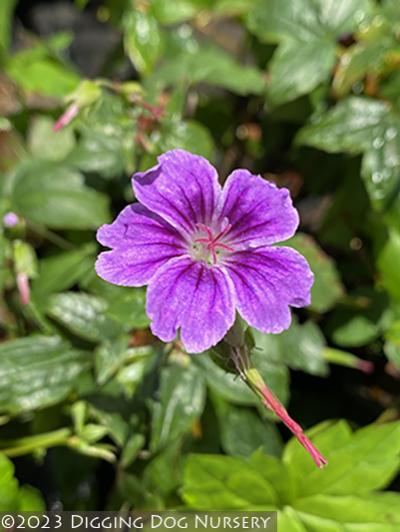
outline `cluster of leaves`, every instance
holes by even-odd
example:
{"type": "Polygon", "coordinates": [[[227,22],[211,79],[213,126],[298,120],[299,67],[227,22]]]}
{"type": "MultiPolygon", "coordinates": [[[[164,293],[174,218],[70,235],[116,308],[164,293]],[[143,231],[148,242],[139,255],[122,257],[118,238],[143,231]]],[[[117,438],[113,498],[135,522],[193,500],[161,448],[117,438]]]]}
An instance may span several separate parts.
{"type": "MultiPolygon", "coordinates": [[[[312,471],[312,463],[295,441],[285,445],[272,417],[264,412],[251,392],[207,353],[191,358],[177,345],[162,345],[149,333],[144,290],[111,286],[96,277],[93,267],[98,249],[93,232],[133,199],[128,176],[134,171],[150,167],[162,151],[179,146],[209,158],[225,176],[236,166],[246,166],[290,188],[303,219],[302,231],[287,243],[307,257],[315,274],[311,306],[294,317],[291,329],[277,336],[254,332],[253,363],[284,404],[290,403],[292,375],[309,374],[310,384],[327,378],[336,386],[329,363],[360,369],[369,358],[398,379],[400,364],[400,293],[399,144],[400,132],[398,63],[400,20],[395,0],[295,0],[138,0],[104,1],[97,13],[105,32],[117,27],[118,42],[96,79],[86,80],[68,57],[72,36],[62,32],[43,40],[26,32],[12,39],[14,0],[2,0],[0,7],[0,93],[7,96],[0,99],[0,215],[15,211],[20,221],[15,227],[0,226],[0,469],[4,463],[8,500],[4,509],[37,509],[41,502],[16,485],[7,456],[19,462],[29,455],[39,469],[46,462],[54,492],[43,489],[50,502],[59,498],[66,509],[119,508],[124,502],[141,508],[170,508],[182,505],[205,509],[278,509],[288,531],[364,530],[393,531],[399,521],[397,494],[380,492],[398,472],[399,423],[375,424],[353,433],[345,422],[315,427],[315,440],[331,462],[324,472],[312,471]],[[55,134],[54,121],[66,108],[75,110],[72,122],[55,134]],[[21,304],[17,276],[29,278],[30,303],[21,304]]],[[[311,423],[344,412],[324,409],[327,399],[319,387],[317,414],[300,402],[297,412],[311,423]]],[[[375,398],[385,397],[378,409],[394,407],[384,414],[390,419],[397,415],[395,399],[375,381],[375,398]]],[[[79,0],[77,8],[96,16],[89,3],[79,0]]]]}

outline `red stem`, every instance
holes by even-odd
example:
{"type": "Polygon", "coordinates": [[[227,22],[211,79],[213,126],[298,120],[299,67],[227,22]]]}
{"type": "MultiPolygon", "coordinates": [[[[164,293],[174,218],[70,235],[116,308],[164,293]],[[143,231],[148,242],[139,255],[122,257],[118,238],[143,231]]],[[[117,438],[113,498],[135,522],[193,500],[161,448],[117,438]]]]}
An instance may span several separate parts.
{"type": "Polygon", "coordinates": [[[294,435],[303,447],[308,451],[316,465],[320,468],[324,467],[328,462],[304,433],[300,425],[292,419],[284,407],[269,389],[265,383],[260,387],[257,388],[262,397],[262,400],[265,406],[273,411],[289,429],[294,435]]]}

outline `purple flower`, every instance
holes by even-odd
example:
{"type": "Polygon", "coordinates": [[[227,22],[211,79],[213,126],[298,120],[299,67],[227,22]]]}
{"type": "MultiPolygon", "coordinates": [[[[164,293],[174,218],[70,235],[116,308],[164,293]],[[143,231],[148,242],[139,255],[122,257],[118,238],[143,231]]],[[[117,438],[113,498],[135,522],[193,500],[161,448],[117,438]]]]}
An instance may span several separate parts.
{"type": "Polygon", "coordinates": [[[97,238],[100,243],[112,249],[99,255],[96,265],[98,275],[111,283],[124,286],[140,286],[148,284],[147,307],[153,333],[165,342],[172,341],[180,328],[181,339],[187,351],[192,353],[204,351],[219,342],[234,322],[236,308],[249,325],[267,333],[278,333],[289,327],[291,320],[290,306],[301,307],[309,304],[313,275],[305,259],[291,248],[271,246],[294,235],[298,223],[298,215],[292,204],[288,190],[281,189],[246,170],[235,170],[228,178],[223,189],[219,184],[216,170],[207,160],[177,148],[159,157],[159,164],[145,172],[133,175],[133,188],[139,203],[127,206],[111,225],[104,225],[98,230],[97,238]]]}

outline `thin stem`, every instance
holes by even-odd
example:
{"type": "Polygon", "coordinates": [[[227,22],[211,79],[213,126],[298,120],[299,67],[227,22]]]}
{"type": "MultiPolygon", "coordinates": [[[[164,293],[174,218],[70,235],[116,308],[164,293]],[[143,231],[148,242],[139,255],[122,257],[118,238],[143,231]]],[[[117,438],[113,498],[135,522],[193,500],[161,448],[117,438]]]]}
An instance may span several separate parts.
{"type": "Polygon", "coordinates": [[[67,240],[53,232],[27,219],[26,223],[29,229],[61,248],[66,250],[70,250],[74,249],[74,245],[67,240]]]}
{"type": "Polygon", "coordinates": [[[255,368],[251,367],[250,359],[248,354],[247,347],[243,346],[239,347],[231,347],[232,361],[241,379],[257,394],[261,401],[266,407],[274,412],[289,429],[297,439],[302,446],[306,449],[317,466],[321,468],[327,464],[327,460],[323,456],[304,433],[300,425],[292,419],[285,408],[268,387],[259,373],[255,368]]]}

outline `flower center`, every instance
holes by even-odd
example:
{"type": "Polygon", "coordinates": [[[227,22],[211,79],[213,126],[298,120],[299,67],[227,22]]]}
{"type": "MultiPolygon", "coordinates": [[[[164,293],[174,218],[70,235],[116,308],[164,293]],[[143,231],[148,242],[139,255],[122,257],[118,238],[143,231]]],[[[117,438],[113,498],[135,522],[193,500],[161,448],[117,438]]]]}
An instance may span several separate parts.
{"type": "Polygon", "coordinates": [[[195,260],[199,260],[211,264],[217,264],[219,255],[236,251],[232,247],[223,242],[224,238],[231,228],[230,224],[226,224],[225,228],[216,233],[214,233],[212,229],[204,224],[198,223],[197,226],[200,232],[196,234],[196,237],[193,241],[191,248],[192,255],[195,260]]]}

